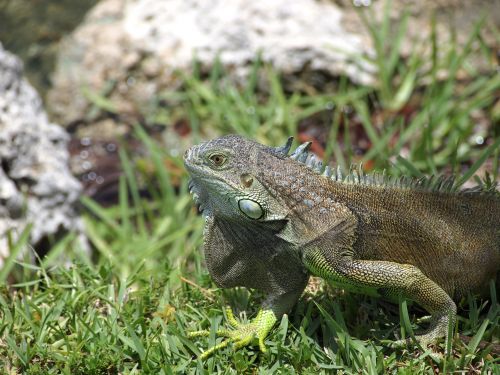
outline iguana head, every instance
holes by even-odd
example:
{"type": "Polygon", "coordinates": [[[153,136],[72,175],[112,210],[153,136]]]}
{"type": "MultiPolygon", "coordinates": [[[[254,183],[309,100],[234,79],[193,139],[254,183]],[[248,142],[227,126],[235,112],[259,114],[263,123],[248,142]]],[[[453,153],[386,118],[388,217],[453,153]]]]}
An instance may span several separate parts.
{"type": "Polygon", "coordinates": [[[259,165],[262,155],[273,158],[282,158],[286,156],[291,144],[291,139],[281,148],[268,147],[242,137],[234,135],[221,137],[192,147],[184,154],[184,163],[192,178],[189,187],[195,201],[200,207],[204,215],[211,215],[223,217],[230,220],[247,221],[266,221],[283,219],[286,214],[283,208],[260,182],[257,177],[259,169],[271,167],[259,165]]]}

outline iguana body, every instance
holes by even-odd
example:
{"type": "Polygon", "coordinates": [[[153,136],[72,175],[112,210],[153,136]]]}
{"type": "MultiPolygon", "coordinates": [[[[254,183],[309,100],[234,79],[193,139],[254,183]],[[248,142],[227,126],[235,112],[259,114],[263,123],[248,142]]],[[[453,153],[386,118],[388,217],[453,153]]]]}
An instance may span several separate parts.
{"type": "MultiPolygon", "coordinates": [[[[353,170],[344,178],[340,172],[332,173],[307,152],[308,143],[300,146],[288,157],[291,141],[281,148],[271,148],[238,136],[227,136],[193,147],[185,153],[185,164],[192,177],[190,187],[206,219],[204,251],[210,274],[220,287],[241,286],[260,289],[268,296],[255,321],[246,326],[238,325],[231,313],[228,318],[236,330],[219,332],[231,338],[218,347],[234,341],[240,347],[258,338],[261,349],[265,350],[263,341],[277,319],[289,310],[301,295],[310,274],[361,289],[372,289],[383,295],[399,295],[414,300],[431,313],[431,324],[428,332],[418,338],[424,344],[446,334],[450,318],[455,319],[456,307],[453,300],[472,292],[480,292],[496,275],[500,266],[500,198],[493,193],[453,191],[452,181],[438,180],[439,187],[431,187],[432,180],[396,182],[377,175],[365,175],[359,170],[353,170]]],[[[205,352],[205,357],[217,347],[205,352]]]]}

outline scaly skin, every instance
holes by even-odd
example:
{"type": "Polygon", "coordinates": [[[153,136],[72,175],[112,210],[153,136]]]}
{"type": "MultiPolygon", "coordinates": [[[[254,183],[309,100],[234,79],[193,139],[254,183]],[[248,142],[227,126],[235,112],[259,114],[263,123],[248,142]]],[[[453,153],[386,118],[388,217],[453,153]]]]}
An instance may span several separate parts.
{"type": "MultiPolygon", "coordinates": [[[[323,169],[307,150],[308,143],[300,146],[288,157],[291,141],[281,148],[271,148],[237,136],[227,136],[193,147],[185,153],[185,164],[192,177],[190,188],[206,219],[204,250],[208,268],[215,282],[221,287],[243,286],[262,290],[268,296],[256,319],[247,326],[239,326],[229,313],[228,318],[236,330],[218,332],[229,339],[202,354],[203,358],[234,341],[237,347],[249,344],[257,337],[262,350],[264,340],[275,321],[290,309],[302,293],[310,274],[362,290],[373,290],[383,296],[399,296],[416,301],[430,313],[430,328],[417,338],[423,346],[447,335],[449,324],[456,320],[456,307],[453,301],[470,293],[480,292],[498,272],[500,265],[500,199],[497,192],[456,192],[451,180],[436,180],[437,186],[431,186],[433,179],[395,181],[375,175],[364,176],[362,171],[354,170],[344,177],[323,169]]],[[[207,331],[192,336],[207,335],[207,331]]]]}
{"type": "MultiPolygon", "coordinates": [[[[218,330],[215,335],[225,337],[228,339],[203,352],[200,356],[201,359],[205,359],[211,355],[216,351],[225,347],[232,343],[234,344],[235,350],[250,344],[256,339],[258,340],[258,344],[261,352],[265,353],[267,350],[264,341],[267,336],[278,319],[272,310],[260,310],[255,318],[249,324],[241,324],[235,318],[231,309],[227,307],[226,314],[228,323],[235,329],[231,330],[218,330]]],[[[189,332],[188,337],[192,338],[199,337],[208,337],[211,331],[205,330],[189,332]]]]}

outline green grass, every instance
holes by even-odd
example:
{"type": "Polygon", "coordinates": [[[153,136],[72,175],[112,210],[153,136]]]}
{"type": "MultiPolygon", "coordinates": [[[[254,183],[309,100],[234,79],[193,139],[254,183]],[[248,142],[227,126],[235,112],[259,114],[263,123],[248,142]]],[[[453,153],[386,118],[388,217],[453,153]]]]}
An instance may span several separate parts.
{"type": "MultiPolygon", "coordinates": [[[[93,250],[91,257],[82,249],[74,234],[70,234],[34,265],[29,261],[32,251],[27,244],[27,232],[10,240],[12,255],[0,273],[0,370],[9,374],[171,374],[198,373],[327,374],[339,371],[346,374],[465,372],[499,373],[498,355],[481,341],[498,343],[500,312],[495,285],[491,285],[490,300],[470,300],[462,302],[457,327],[450,328],[470,338],[466,344],[457,338],[436,348],[441,354],[445,345],[452,346],[450,357],[436,357],[430,349],[392,350],[387,343],[398,335],[410,336],[421,328],[415,318],[424,314],[417,306],[394,305],[369,296],[346,293],[316,280],[290,314],[284,317],[266,341],[269,351],[262,355],[253,345],[235,353],[230,346],[203,362],[196,359],[198,353],[220,341],[212,335],[205,339],[187,339],[187,332],[203,328],[213,330],[223,324],[223,306],[229,302],[237,312],[247,311],[246,319],[256,313],[262,295],[242,289],[217,290],[207,273],[201,252],[203,220],[194,210],[187,188],[187,174],[177,175],[183,161],[167,152],[146,134],[149,123],[169,125],[179,118],[187,118],[191,126],[193,143],[208,135],[232,132],[249,136],[267,144],[282,144],[288,135],[300,135],[303,122],[315,118],[313,125],[325,133],[324,154],[343,166],[359,160],[373,168],[386,168],[390,174],[419,176],[427,173],[462,174],[461,184],[486,168],[492,176],[484,178],[486,186],[498,179],[499,129],[493,126],[500,117],[495,98],[500,88],[500,75],[474,71],[467,62],[472,55],[487,48],[481,43],[481,24],[477,27],[466,47],[460,50],[452,40],[442,46],[432,39],[433,61],[422,61],[418,50],[406,60],[399,58],[398,43],[387,44],[388,18],[382,26],[370,28],[378,44],[374,63],[380,71],[378,88],[356,87],[343,78],[334,81],[334,91],[288,90],[281,77],[269,67],[256,62],[252,76],[241,86],[230,83],[217,63],[208,76],[197,71],[184,78],[184,87],[179,91],[161,93],[144,116],[146,122],[136,128],[135,136],[144,143],[150,155],[141,161],[122,151],[123,176],[119,185],[119,204],[105,209],[90,199],[82,199],[87,234],[93,250]],[[361,131],[371,145],[360,156],[353,145],[359,139],[352,130],[361,131]],[[470,77],[464,81],[456,75],[465,69],[470,77]],[[25,251],[25,262],[14,260],[25,251]],[[141,196],[141,189],[146,187],[149,197],[141,196]],[[478,118],[487,125],[478,127],[478,118]]],[[[112,102],[96,100],[95,105],[112,102]]]]}

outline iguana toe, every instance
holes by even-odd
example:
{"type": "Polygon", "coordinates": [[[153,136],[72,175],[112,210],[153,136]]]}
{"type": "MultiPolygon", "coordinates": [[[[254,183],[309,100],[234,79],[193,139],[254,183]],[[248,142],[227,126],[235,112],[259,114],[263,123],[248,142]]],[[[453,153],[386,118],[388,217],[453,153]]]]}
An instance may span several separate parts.
{"type": "MultiPolygon", "coordinates": [[[[437,343],[440,340],[447,337],[448,332],[448,328],[450,321],[448,315],[444,314],[439,317],[425,317],[425,321],[430,321],[430,327],[423,333],[419,335],[415,335],[415,339],[420,346],[425,349],[428,345],[437,343]]],[[[393,342],[391,346],[396,348],[406,346],[412,344],[413,342],[412,338],[408,338],[399,340],[393,342]]]]}
{"type": "MultiPolygon", "coordinates": [[[[264,341],[277,319],[272,310],[260,310],[255,319],[254,319],[249,323],[243,324],[237,321],[230,309],[226,309],[226,315],[228,323],[234,328],[229,330],[223,329],[216,332],[217,337],[226,337],[227,339],[200,354],[200,359],[206,359],[216,351],[228,346],[229,344],[233,344],[235,349],[239,349],[250,344],[257,338],[260,351],[264,353],[267,351],[264,341]]],[[[205,330],[201,330],[188,333],[188,337],[192,338],[199,337],[208,337],[211,331],[205,330]]]]}

